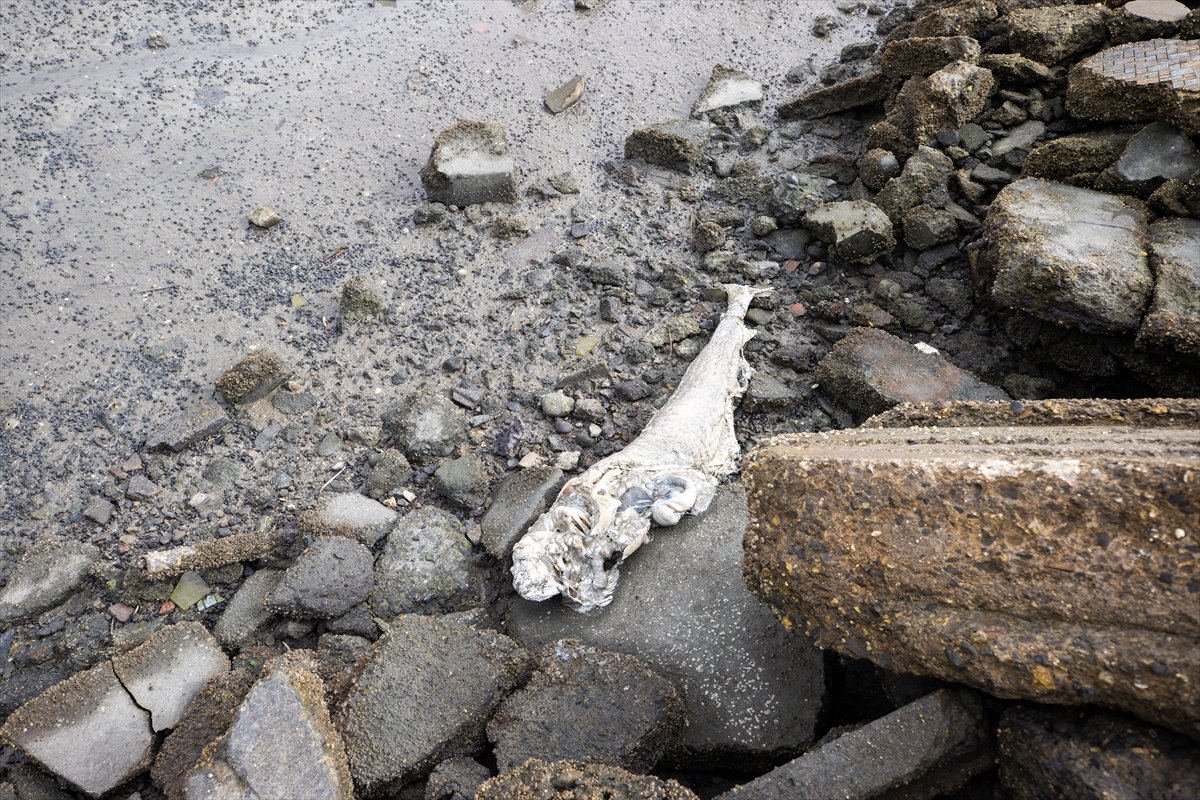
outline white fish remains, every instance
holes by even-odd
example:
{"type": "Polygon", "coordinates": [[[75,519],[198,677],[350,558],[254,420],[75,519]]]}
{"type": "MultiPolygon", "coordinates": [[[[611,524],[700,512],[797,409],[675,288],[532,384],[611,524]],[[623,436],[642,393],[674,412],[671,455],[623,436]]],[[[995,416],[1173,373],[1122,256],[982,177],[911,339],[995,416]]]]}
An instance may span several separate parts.
{"type": "Polygon", "coordinates": [[[651,525],[672,526],[686,513],[699,514],[708,509],[720,478],[736,471],[740,449],[733,426],[734,409],[754,372],[741,353],[746,343],[756,335],[742,322],[752,299],[771,290],[726,284],[728,307],[710,340],[688,368],[674,394],[628,447],[601,460],[566,484],[551,507],[530,528],[514,548],[512,572],[516,591],[527,599],[541,601],[561,594],[582,612],[609,604],[617,586],[619,564],[647,540],[651,525]]]}

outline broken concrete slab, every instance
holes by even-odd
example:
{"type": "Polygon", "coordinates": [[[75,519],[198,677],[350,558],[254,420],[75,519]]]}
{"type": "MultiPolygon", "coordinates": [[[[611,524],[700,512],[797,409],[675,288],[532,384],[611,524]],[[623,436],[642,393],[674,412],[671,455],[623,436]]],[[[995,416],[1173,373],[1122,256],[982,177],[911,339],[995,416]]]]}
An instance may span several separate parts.
{"type": "Polygon", "coordinates": [[[934,10],[918,19],[913,24],[911,35],[917,37],[950,36],[962,35],[978,38],[987,24],[998,17],[997,4],[988,0],[963,0],[948,6],[934,10]]]}
{"type": "Polygon", "coordinates": [[[583,75],[576,75],[557,88],[549,92],[544,99],[544,104],[548,110],[555,114],[560,114],[580,101],[585,91],[585,83],[583,75]]]}
{"type": "Polygon", "coordinates": [[[826,87],[805,93],[779,106],[778,113],[783,119],[809,119],[882,103],[887,96],[890,84],[881,71],[871,71],[861,76],[826,87]]]}
{"type": "Polygon", "coordinates": [[[0,729],[0,741],[13,746],[47,770],[94,799],[123,783],[149,766],[153,753],[154,738],[148,712],[137,705],[118,679],[110,662],[106,661],[56,684],[12,713],[0,729]]]}
{"type": "Polygon", "coordinates": [[[869,264],[894,248],[896,243],[891,220],[879,206],[864,200],[825,203],[812,209],[804,218],[804,225],[820,240],[828,245],[828,253],[831,261],[842,264],[869,264]]]}
{"type": "Polygon", "coordinates": [[[403,613],[443,613],[469,610],[480,603],[479,582],[472,565],[471,545],[459,520],[439,508],[425,507],[407,514],[395,523],[374,566],[374,582],[370,595],[372,614],[385,619],[403,613]]]}
{"type": "Polygon", "coordinates": [[[264,675],[252,686],[238,710],[226,735],[208,747],[187,779],[185,786],[187,800],[208,800],[212,798],[259,798],[266,800],[301,798],[316,800],[353,800],[354,791],[341,738],[331,722],[324,698],[325,687],[316,673],[315,661],[303,652],[275,658],[264,667],[264,675]]]}
{"type": "Polygon", "coordinates": [[[151,635],[146,642],[129,652],[114,657],[112,664],[117,676],[137,704],[151,713],[151,726],[155,732],[175,727],[194,698],[209,680],[229,671],[230,661],[212,635],[199,622],[186,622],[169,626],[151,635]]]}
{"type": "Polygon", "coordinates": [[[1147,213],[1138,202],[1120,196],[1034,179],[1021,179],[1004,188],[991,205],[985,223],[985,244],[980,253],[981,268],[992,277],[992,298],[1000,305],[1021,310],[1048,321],[1089,332],[1121,332],[1137,330],[1148,303],[1154,282],[1143,244],[1147,235],[1147,213]]]}
{"type": "Polygon", "coordinates": [[[515,600],[508,619],[508,630],[520,641],[539,647],[564,638],[578,639],[599,648],[634,655],[677,686],[688,709],[682,751],[669,755],[670,761],[739,764],[764,763],[773,756],[795,751],[811,741],[824,694],[824,658],[803,639],[786,631],[764,606],[748,593],[741,577],[741,536],[746,524],[745,495],[738,485],[719,488],[710,510],[700,517],[687,516],[673,529],[662,531],[622,568],[621,588],[610,605],[586,616],[564,606],[515,600]]]}
{"type": "Polygon", "coordinates": [[[982,56],[979,60],[980,65],[992,71],[993,75],[1003,86],[1035,86],[1044,84],[1053,79],[1053,72],[1043,64],[1015,53],[990,53],[982,56]]]}
{"type": "Polygon", "coordinates": [[[1057,709],[1033,706],[1011,706],[1002,713],[997,731],[1000,781],[1010,796],[1030,800],[1050,800],[1062,797],[1190,798],[1200,796],[1200,747],[1192,740],[1122,715],[1087,709],[1057,709]]]}
{"type": "Polygon", "coordinates": [[[1200,155],[1189,137],[1168,123],[1154,122],[1132,136],[1117,161],[1097,176],[1094,186],[1099,190],[1147,197],[1169,179],[1186,180],[1200,168],[1200,155]]]}
{"type": "Polygon", "coordinates": [[[574,640],[562,640],[546,646],[539,655],[539,666],[524,687],[504,700],[486,727],[500,772],[508,772],[533,757],[554,761],[564,759],[613,765],[637,773],[650,771],[668,749],[676,745],[682,726],[685,708],[674,686],[633,656],[603,651],[574,640]]]}
{"type": "Polygon", "coordinates": [[[383,537],[399,517],[397,512],[377,501],[356,492],[347,492],[324,498],[309,512],[302,517],[302,525],[317,535],[350,536],[370,548],[383,537]]]}
{"type": "MultiPolygon", "coordinates": [[[[958,772],[961,783],[993,766],[992,745],[982,704],[976,694],[960,690],[937,690],[883,717],[818,746],[795,759],[754,780],[718,796],[717,800],[792,800],[798,797],[835,797],[850,800],[867,800],[901,787],[910,787],[923,776],[946,767],[969,756],[972,769],[958,772]]],[[[948,791],[958,787],[940,787],[948,791]]]]}
{"type": "Polygon", "coordinates": [[[705,113],[720,109],[731,108],[746,104],[756,104],[762,102],[764,95],[764,84],[745,72],[719,64],[714,67],[709,81],[692,108],[692,117],[698,117],[705,113]]]}
{"type": "Polygon", "coordinates": [[[485,723],[499,703],[523,678],[529,666],[529,657],[516,642],[500,634],[472,627],[466,614],[439,616],[401,615],[360,661],[353,682],[334,715],[346,745],[355,784],[363,795],[376,797],[426,774],[433,766],[446,758],[474,753],[483,746],[485,723]]]}
{"type": "Polygon", "coordinates": [[[1028,120],[1015,127],[1004,137],[995,142],[991,147],[993,157],[1002,158],[1017,150],[1027,150],[1036,142],[1044,136],[1046,131],[1046,125],[1038,120],[1028,120]]]}
{"type": "Polygon", "coordinates": [[[1000,389],[981,382],[971,374],[946,361],[939,353],[923,351],[884,331],[870,328],[857,328],[836,343],[828,355],[818,365],[815,375],[821,387],[839,402],[861,416],[876,414],[900,403],[972,399],[977,400],[1007,399],[1007,395],[1000,389]]]}
{"type": "Polygon", "coordinates": [[[1062,5],[1034,8],[1018,8],[1010,12],[1006,19],[1009,30],[1009,43],[1013,51],[1044,64],[1053,65],[1103,44],[1107,36],[1106,20],[1111,12],[1101,4],[1084,5],[1062,5]]]}
{"type": "Polygon", "coordinates": [[[1177,0],[1133,0],[1126,2],[1109,17],[1107,22],[1110,44],[1117,44],[1161,38],[1191,38],[1186,36],[1179,36],[1181,23],[1186,19],[1189,13],[1189,7],[1177,0]]]}
{"type": "Polygon", "coordinates": [[[946,37],[921,37],[892,40],[885,45],[881,57],[880,66],[884,73],[894,78],[908,78],[914,76],[927,76],[956,61],[978,62],[981,51],[979,43],[975,39],[965,36],[946,37]]]}
{"type": "Polygon", "coordinates": [[[282,574],[281,570],[262,569],[245,578],[241,585],[227,603],[213,630],[218,640],[227,647],[239,648],[250,642],[275,616],[266,607],[267,597],[275,588],[282,574]]]}
{"type": "Polygon", "coordinates": [[[698,796],[673,780],[664,780],[650,776],[635,775],[618,767],[569,761],[546,762],[540,759],[531,759],[515,770],[491,779],[480,788],[474,800],[567,800],[580,797],[593,798],[627,798],[631,800],[698,800],[698,796]]]}
{"type": "Polygon", "coordinates": [[[502,481],[494,492],[491,505],[481,520],[481,543],[490,554],[503,563],[507,563],[516,542],[546,509],[562,487],[564,475],[561,470],[547,466],[534,466],[511,474],[502,481]]]}
{"type": "Polygon", "coordinates": [[[746,538],[746,582],[788,622],[803,628],[820,644],[899,672],[932,676],[982,688],[995,696],[1061,704],[1088,703],[1112,707],[1195,736],[1200,734],[1200,685],[1178,677],[1200,671],[1200,613],[1188,575],[1200,486],[1185,477],[1200,468],[1200,431],[1193,429],[1143,429],[1107,425],[1070,426],[863,429],[777,438],[755,451],[743,473],[752,507],[746,538]]]}
{"type": "Polygon", "coordinates": [[[962,401],[903,404],[864,421],[862,428],[941,427],[1080,426],[1108,426],[1150,428],[1200,428],[1200,400],[1163,398],[1142,399],[1064,399],[1008,401],[962,401]]]}
{"type": "MultiPolygon", "coordinates": [[[[988,98],[997,86],[991,71],[968,61],[960,60],[945,66],[923,79],[911,79],[899,93],[893,111],[902,116],[906,112],[911,121],[912,141],[918,146],[926,144],[942,131],[956,130],[977,117],[985,108],[988,98]]],[[[889,112],[889,121],[897,115],[889,112]]]]}
{"type": "Polygon", "coordinates": [[[265,350],[252,353],[245,357],[224,372],[215,382],[216,388],[228,403],[239,405],[250,404],[265,397],[288,380],[294,370],[274,353],[265,350]]]}
{"type": "Polygon", "coordinates": [[[85,578],[88,571],[100,558],[100,550],[93,545],[74,542],[51,542],[35,545],[22,555],[9,576],[7,583],[0,592],[0,623],[7,623],[29,617],[55,605],[67,597],[85,578]]]}
{"type": "Polygon", "coordinates": [[[1106,49],[1078,63],[1069,73],[1066,100],[1067,109],[1074,116],[1097,121],[1119,121],[1162,120],[1174,124],[1190,135],[1200,134],[1200,82],[1196,81],[1194,69],[1189,73],[1188,66],[1200,58],[1200,40],[1154,39],[1106,49]]]}
{"type": "Polygon", "coordinates": [[[1200,221],[1184,217],[1159,219],[1150,226],[1150,262],[1155,274],[1155,286],[1150,308],[1138,331],[1137,342],[1140,346],[1153,345],[1170,347],[1184,354],[1200,357],[1200,221]]]}
{"type": "Polygon", "coordinates": [[[1029,152],[1023,166],[1023,177],[1037,177],[1066,183],[1074,176],[1087,175],[1091,176],[1104,170],[1119,158],[1130,138],[1128,133],[1114,132],[1087,132],[1080,134],[1041,142],[1029,152]]]}
{"type": "Polygon", "coordinates": [[[649,163],[688,173],[704,159],[711,131],[707,123],[688,120],[658,123],[636,130],[626,138],[624,151],[626,159],[640,159],[649,163]]]}
{"type": "Polygon", "coordinates": [[[153,452],[169,451],[174,452],[181,452],[185,449],[217,434],[229,424],[229,419],[224,409],[214,400],[210,398],[189,403],[182,412],[168,414],[153,424],[144,444],[146,450],[153,452]]]}
{"type": "Polygon", "coordinates": [[[369,597],[373,579],[373,557],[371,551],[359,542],[342,538],[325,538],[314,541],[282,575],[266,599],[267,609],[273,613],[295,619],[329,619],[340,616],[369,597]]]}
{"type": "Polygon", "coordinates": [[[420,176],[429,200],[462,207],[489,202],[511,203],[517,200],[516,189],[515,164],[508,150],[506,128],[500,123],[460,120],[437,135],[426,165],[422,168],[420,176]]]}

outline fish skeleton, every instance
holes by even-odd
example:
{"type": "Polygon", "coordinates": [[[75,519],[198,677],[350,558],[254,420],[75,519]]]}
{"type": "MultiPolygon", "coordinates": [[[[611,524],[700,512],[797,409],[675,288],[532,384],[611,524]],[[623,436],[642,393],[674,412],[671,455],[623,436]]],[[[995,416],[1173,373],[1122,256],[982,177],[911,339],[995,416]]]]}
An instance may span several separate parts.
{"type": "Polygon", "coordinates": [[[648,539],[651,525],[670,526],[678,523],[684,513],[702,514],[711,503],[720,478],[736,472],[740,449],[733,426],[734,409],[754,372],[741,352],[756,333],[745,326],[744,317],[752,299],[771,290],[726,283],[728,306],[710,340],[687,369],[674,393],[628,447],[601,460],[565,484],[551,507],[533,524],[514,548],[512,570],[514,588],[525,599],[541,601],[560,594],[581,612],[610,604],[618,581],[619,565],[648,539]]]}

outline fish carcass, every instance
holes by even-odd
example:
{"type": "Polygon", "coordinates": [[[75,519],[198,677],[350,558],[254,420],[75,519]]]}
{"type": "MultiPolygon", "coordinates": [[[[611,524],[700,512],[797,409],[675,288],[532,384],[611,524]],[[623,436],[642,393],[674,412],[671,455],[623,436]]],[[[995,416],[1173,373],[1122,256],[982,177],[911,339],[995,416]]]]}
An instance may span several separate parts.
{"type": "Polygon", "coordinates": [[[651,525],[672,526],[686,513],[699,514],[709,507],[720,478],[735,472],[740,451],[733,425],[734,410],[753,372],[742,353],[745,344],[756,334],[743,323],[751,299],[771,289],[725,284],[728,306],[709,342],[691,363],[673,394],[633,442],[624,449],[601,460],[565,484],[551,508],[534,523],[514,548],[512,570],[515,588],[523,598],[540,601],[561,594],[581,612],[609,604],[617,585],[619,565],[647,540],[651,525]]]}

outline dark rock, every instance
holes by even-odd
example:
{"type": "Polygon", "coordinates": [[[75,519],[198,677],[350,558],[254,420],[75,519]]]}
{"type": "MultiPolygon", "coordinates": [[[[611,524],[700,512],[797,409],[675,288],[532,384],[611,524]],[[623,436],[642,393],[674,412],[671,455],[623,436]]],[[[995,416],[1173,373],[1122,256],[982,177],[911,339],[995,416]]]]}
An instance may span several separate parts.
{"type": "Polygon", "coordinates": [[[1138,204],[1118,196],[1032,179],[1023,179],[1006,187],[991,204],[985,225],[986,246],[981,251],[981,268],[992,277],[992,297],[1000,305],[1021,309],[1045,320],[1087,331],[1135,331],[1149,302],[1153,281],[1143,244],[1147,235],[1145,210],[1138,204]]]}
{"type": "Polygon", "coordinates": [[[231,648],[241,648],[250,642],[267,624],[274,617],[266,608],[267,597],[275,588],[282,572],[278,570],[262,569],[247,577],[226,605],[212,632],[222,644],[231,648]]]}
{"type": "Polygon", "coordinates": [[[292,373],[291,368],[277,355],[268,351],[259,351],[244,358],[224,372],[216,381],[216,387],[226,401],[232,404],[247,404],[263,398],[285,382],[292,373]]]}
{"type": "Polygon", "coordinates": [[[267,597],[267,606],[272,612],[295,619],[327,619],[339,616],[367,598],[371,592],[373,563],[371,552],[363,545],[353,540],[341,538],[327,538],[314,541],[281,576],[276,586],[267,597]]]}
{"type": "Polygon", "coordinates": [[[1185,180],[1200,168],[1200,156],[1190,138],[1166,123],[1156,122],[1147,126],[1130,138],[1120,158],[1096,178],[1095,188],[1116,193],[1147,197],[1166,181],[1173,178],[1185,180]]]}
{"type": "Polygon", "coordinates": [[[971,178],[983,184],[996,185],[1005,185],[1013,181],[1013,176],[1007,171],[990,166],[986,164],[978,164],[971,172],[971,178]]]}
{"type": "MultiPolygon", "coordinates": [[[[481,521],[481,545],[500,562],[506,563],[511,556],[513,546],[546,509],[563,485],[563,471],[547,466],[535,466],[513,473],[502,481],[493,494],[491,505],[481,521]]],[[[605,418],[602,405],[600,411],[600,422],[605,418]]]]}
{"type": "Polygon", "coordinates": [[[577,798],[609,798],[625,800],[698,800],[697,795],[672,780],[663,780],[655,777],[635,775],[617,767],[568,761],[546,762],[539,759],[532,759],[516,769],[492,779],[483,785],[476,796],[476,800],[573,800],[577,798]]]}
{"type": "Polygon", "coordinates": [[[1194,741],[1120,715],[1081,709],[1056,709],[1028,706],[1012,706],[1003,713],[997,732],[1001,783],[1014,800],[1047,800],[1064,797],[1098,800],[1111,797],[1146,798],[1190,798],[1200,796],[1200,751],[1194,741]]]}
{"type": "Polygon", "coordinates": [[[448,399],[439,393],[429,392],[414,392],[406,397],[401,403],[385,411],[383,418],[383,431],[385,440],[394,444],[414,463],[423,464],[451,454],[466,437],[467,422],[462,412],[448,399]]]}
{"type": "Polygon", "coordinates": [[[1141,324],[1137,336],[1138,345],[1164,345],[1191,356],[1200,357],[1200,251],[1200,221],[1186,218],[1156,220],[1150,227],[1150,263],[1155,275],[1154,293],[1149,310],[1141,324]]]}
{"type": "Polygon", "coordinates": [[[807,173],[795,172],[785,172],[777,176],[768,201],[772,212],[779,222],[786,225],[796,225],[803,216],[816,206],[832,198],[829,179],[807,173]]]}
{"type": "Polygon", "coordinates": [[[746,589],[741,578],[741,536],[746,524],[744,497],[739,486],[720,488],[712,506],[702,517],[687,516],[675,528],[661,531],[622,567],[620,590],[610,606],[587,616],[559,604],[515,600],[508,621],[513,636],[538,647],[565,638],[578,639],[599,648],[634,655],[677,686],[688,709],[682,752],[671,755],[672,761],[735,764],[742,768],[797,749],[811,740],[824,692],[823,657],[804,640],[788,633],[746,589]]]}
{"type": "Polygon", "coordinates": [[[585,82],[582,75],[576,75],[560,86],[548,93],[544,99],[544,104],[548,110],[555,114],[562,113],[579,102],[585,91],[585,82]]]}
{"type": "Polygon", "coordinates": [[[936,188],[945,186],[953,170],[953,161],[938,149],[922,146],[906,162],[899,176],[891,179],[885,184],[875,199],[875,203],[885,212],[894,225],[901,225],[904,214],[911,208],[921,203],[925,195],[936,188]]]}
{"type": "Polygon", "coordinates": [[[515,687],[528,669],[528,656],[517,644],[503,635],[472,627],[463,615],[432,616],[400,615],[360,662],[346,695],[335,715],[346,744],[355,785],[364,796],[378,796],[426,774],[434,765],[449,758],[478,751],[483,744],[485,723],[501,700],[515,687]]]}
{"type": "MultiPolygon", "coordinates": [[[[1200,669],[1200,610],[1180,568],[1200,488],[1182,477],[1196,466],[1197,430],[1134,428],[1105,423],[1103,439],[1084,426],[912,427],[913,421],[901,415],[887,422],[901,426],[781,437],[757,451],[742,474],[751,500],[751,523],[746,535],[746,581],[786,620],[803,627],[818,643],[902,673],[926,675],[986,689],[990,695],[1062,704],[1089,703],[1114,707],[1195,736],[1200,733],[1200,686],[1177,678],[1200,669]],[[1161,534],[1156,540],[1130,533],[1151,517],[1161,534]],[[1092,503],[1080,498],[1120,497],[1124,502],[1092,503]]],[[[1005,420],[1015,418],[1011,404],[994,404],[1005,420]]],[[[1058,419],[1067,410],[1044,401],[1058,419]]]]}
{"type": "Polygon", "coordinates": [[[160,451],[180,452],[192,445],[207,439],[224,429],[229,423],[229,419],[222,407],[212,399],[191,403],[184,411],[161,420],[154,425],[145,442],[145,448],[151,452],[160,451]]]}
{"type": "Polygon", "coordinates": [[[901,166],[895,155],[890,151],[880,148],[876,148],[866,152],[858,162],[859,176],[865,186],[874,191],[880,190],[889,179],[899,176],[901,170],[901,166]]]}
{"type": "Polygon", "coordinates": [[[958,226],[954,217],[950,212],[925,205],[919,205],[911,209],[904,215],[903,226],[905,244],[917,250],[926,250],[937,245],[951,241],[958,236],[958,226]]]}
{"type": "Polygon", "coordinates": [[[474,509],[482,506],[486,499],[488,490],[488,482],[480,459],[472,453],[458,458],[446,461],[439,465],[433,476],[433,484],[436,492],[457,507],[465,509],[474,509]]]}
{"type": "Polygon", "coordinates": [[[877,414],[899,403],[975,399],[1005,399],[1006,395],[998,388],[982,383],[973,376],[949,363],[938,353],[925,352],[883,331],[871,329],[856,329],[841,339],[818,365],[816,376],[822,388],[851,410],[862,415],[877,414]]]}
{"type": "Polygon", "coordinates": [[[1028,86],[1045,84],[1053,79],[1053,72],[1043,64],[1016,53],[989,53],[982,56],[979,60],[980,65],[990,70],[998,81],[1004,86],[1028,86]]]}
{"type": "Polygon", "coordinates": [[[785,119],[809,119],[880,103],[886,98],[888,91],[888,82],[881,71],[871,71],[861,76],[827,87],[805,93],[778,107],[778,114],[785,119]]]}
{"type": "Polygon", "coordinates": [[[232,798],[303,798],[315,800],[353,800],[354,791],[341,738],[331,722],[324,698],[324,686],[317,674],[314,660],[306,653],[298,652],[271,660],[264,669],[264,675],[251,688],[239,708],[226,735],[209,746],[184,782],[187,799],[232,798]]]}
{"type": "Polygon", "coordinates": [[[87,518],[100,525],[106,525],[111,519],[116,509],[113,504],[101,497],[94,497],[83,510],[83,515],[87,518]]]}
{"type": "Polygon", "coordinates": [[[384,498],[403,486],[412,479],[413,470],[409,462],[399,450],[388,448],[381,453],[379,460],[372,469],[366,480],[365,491],[368,497],[378,500],[384,498]]]}
{"type": "Polygon", "coordinates": [[[547,646],[540,655],[540,665],[524,687],[503,701],[487,727],[488,737],[494,745],[499,771],[508,772],[531,758],[604,763],[635,772],[648,772],[669,748],[677,744],[685,709],[673,685],[632,656],[602,651],[577,641],[565,640],[547,646]]]}
{"type": "Polygon", "coordinates": [[[438,508],[426,507],[405,515],[392,527],[374,567],[374,583],[370,598],[373,615],[386,619],[401,613],[443,613],[470,609],[479,603],[477,580],[471,567],[471,545],[466,537],[462,523],[438,508]]]}
{"type": "Polygon", "coordinates": [[[514,161],[509,154],[505,127],[499,123],[460,120],[440,133],[435,140],[430,156],[420,175],[430,201],[463,207],[488,202],[512,203],[516,201],[516,181],[514,161]]]}
{"type": "Polygon", "coordinates": [[[867,201],[840,201],[817,206],[805,216],[804,225],[819,239],[828,244],[830,260],[838,263],[849,264],[869,264],[895,247],[895,241],[892,222],[880,207],[867,201]]]}
{"type": "Polygon", "coordinates": [[[646,382],[640,379],[634,379],[617,383],[613,387],[614,392],[622,399],[631,402],[638,402],[652,395],[653,391],[646,382]]]}
{"type": "Polygon", "coordinates": [[[687,172],[700,163],[704,157],[710,134],[709,126],[704,123],[692,121],[670,121],[656,124],[636,130],[627,137],[624,150],[626,159],[641,159],[648,163],[687,172]]]}
{"type": "Polygon", "coordinates": [[[1015,9],[1007,17],[1010,45],[1013,51],[1041,63],[1053,65],[1103,44],[1107,36],[1106,19],[1110,12],[1100,4],[1090,5],[1066,5],[1015,9]]]}
{"type": "Polygon", "coordinates": [[[10,572],[7,583],[0,592],[0,623],[8,623],[32,616],[60,602],[79,586],[92,566],[100,559],[100,552],[94,545],[50,540],[33,546],[23,555],[10,572]]]}
{"type": "Polygon", "coordinates": [[[927,76],[956,61],[976,63],[980,55],[980,46],[976,40],[965,36],[923,37],[893,40],[885,45],[880,63],[882,71],[892,78],[908,78],[914,76],[927,76]]]}
{"type": "Polygon", "coordinates": [[[474,800],[480,787],[491,778],[491,772],[485,767],[471,758],[460,757],[449,759],[440,763],[430,774],[425,791],[424,800],[474,800]]]}
{"type": "Polygon", "coordinates": [[[911,789],[904,797],[932,797],[958,787],[939,786],[943,791],[927,794],[910,791],[924,774],[945,770],[956,761],[968,759],[972,768],[959,773],[960,783],[993,766],[992,747],[983,709],[978,697],[969,692],[940,690],[913,702],[881,718],[820,745],[796,759],[752,781],[719,796],[716,800],[792,800],[799,797],[833,797],[858,800],[881,797],[889,790],[905,787],[911,789]]]}

